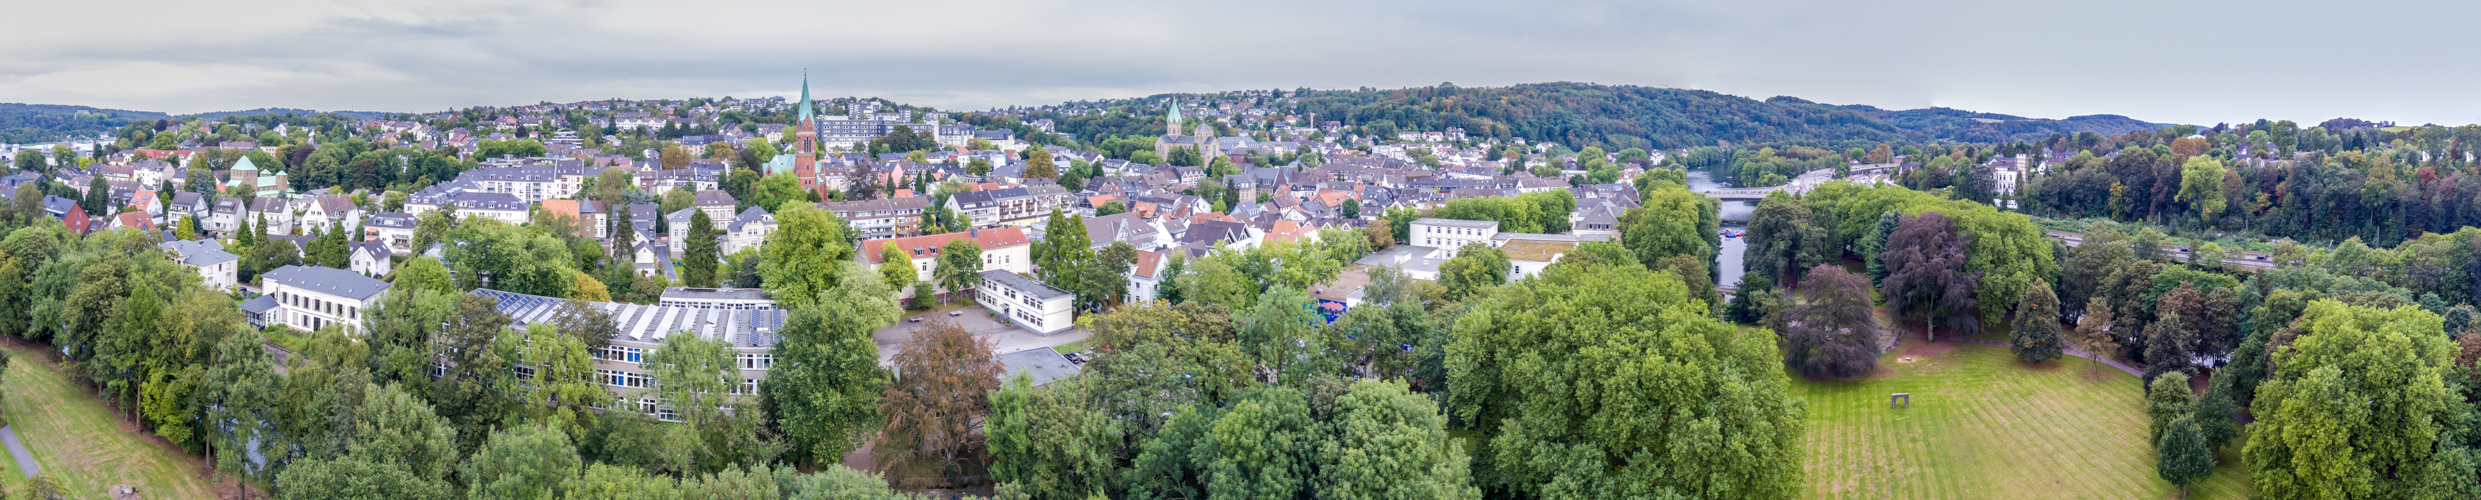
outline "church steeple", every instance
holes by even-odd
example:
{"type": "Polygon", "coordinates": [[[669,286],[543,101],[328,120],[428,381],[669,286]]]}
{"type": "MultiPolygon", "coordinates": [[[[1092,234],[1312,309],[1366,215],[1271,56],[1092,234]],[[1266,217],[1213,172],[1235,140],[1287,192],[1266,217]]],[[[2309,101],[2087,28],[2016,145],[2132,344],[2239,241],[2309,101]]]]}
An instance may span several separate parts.
{"type": "Polygon", "coordinates": [[[798,110],[798,115],[799,119],[805,122],[813,120],[815,115],[808,85],[806,71],[805,73],[802,85],[798,110]]]}
{"type": "Polygon", "coordinates": [[[1167,116],[1167,130],[1166,135],[1177,136],[1183,133],[1181,128],[1182,122],[1182,118],[1179,111],[1179,105],[1178,101],[1173,101],[1169,107],[1170,109],[1167,116]]]}

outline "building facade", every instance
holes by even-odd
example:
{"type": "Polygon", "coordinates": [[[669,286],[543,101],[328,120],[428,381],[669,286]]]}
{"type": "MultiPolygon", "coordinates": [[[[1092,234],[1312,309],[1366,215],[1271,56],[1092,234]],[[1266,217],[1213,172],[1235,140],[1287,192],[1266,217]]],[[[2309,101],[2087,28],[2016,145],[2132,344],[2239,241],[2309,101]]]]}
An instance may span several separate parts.
{"type": "Polygon", "coordinates": [[[1074,295],[1011,271],[982,271],[982,284],[977,287],[977,301],[992,313],[1008,319],[1012,323],[1042,335],[1047,335],[1073,328],[1073,307],[1074,295]]]}
{"type": "Polygon", "coordinates": [[[349,332],[358,331],[363,315],[376,307],[391,284],[347,270],[323,267],[295,265],[282,267],[261,275],[265,295],[274,297],[277,306],[266,321],[270,325],[284,325],[300,331],[309,332],[328,326],[341,326],[349,332]]]}

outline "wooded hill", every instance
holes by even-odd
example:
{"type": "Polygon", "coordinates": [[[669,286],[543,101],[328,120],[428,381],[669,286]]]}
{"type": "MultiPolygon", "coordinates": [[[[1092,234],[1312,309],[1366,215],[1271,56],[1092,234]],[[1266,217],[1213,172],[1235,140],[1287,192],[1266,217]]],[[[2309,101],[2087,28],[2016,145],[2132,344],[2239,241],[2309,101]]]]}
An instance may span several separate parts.
{"type": "Polygon", "coordinates": [[[1629,147],[1679,148],[1730,143],[1884,141],[1896,140],[1998,143],[2090,131],[2108,135],[2167,126],[2114,115],[2095,115],[2056,120],[1938,108],[1892,111],[1864,105],[1832,106],[1787,96],[1760,100],[1701,90],[1559,82],[1498,87],[1458,87],[1451,84],[1391,90],[1312,91],[1303,95],[1296,110],[1353,126],[1384,123],[1400,130],[1439,130],[1459,126],[1474,135],[1524,138],[1530,141],[1550,141],[1573,147],[1599,146],[1611,150],[1629,147]]]}

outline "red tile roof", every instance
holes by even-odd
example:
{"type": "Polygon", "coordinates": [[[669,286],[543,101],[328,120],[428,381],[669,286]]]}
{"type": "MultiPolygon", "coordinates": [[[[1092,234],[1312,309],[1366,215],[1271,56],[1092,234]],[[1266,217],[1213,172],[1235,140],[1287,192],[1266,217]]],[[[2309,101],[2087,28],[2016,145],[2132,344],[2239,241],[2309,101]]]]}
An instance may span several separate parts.
{"type": "Polygon", "coordinates": [[[919,236],[862,242],[862,250],[870,263],[884,263],[883,249],[889,244],[893,244],[904,251],[913,254],[910,258],[922,258],[935,255],[935,250],[959,239],[972,238],[978,246],[986,251],[998,248],[1027,245],[1030,241],[1020,227],[999,227],[974,230],[969,232],[919,236]]]}

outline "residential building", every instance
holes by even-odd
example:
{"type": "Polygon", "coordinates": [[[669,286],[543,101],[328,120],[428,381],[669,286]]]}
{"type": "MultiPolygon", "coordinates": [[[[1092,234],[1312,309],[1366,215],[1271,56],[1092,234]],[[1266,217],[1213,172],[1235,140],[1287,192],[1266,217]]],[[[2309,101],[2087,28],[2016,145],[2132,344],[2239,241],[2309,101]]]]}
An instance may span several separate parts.
{"type": "Polygon", "coordinates": [[[382,277],[392,272],[392,257],[394,253],[384,242],[373,240],[354,241],[347,244],[351,271],[372,277],[382,277]]]}
{"type": "Polygon", "coordinates": [[[878,240],[910,235],[919,232],[924,213],[932,199],[926,195],[909,197],[820,203],[819,208],[830,211],[850,226],[855,238],[861,240],[878,240]]]}
{"type": "Polygon", "coordinates": [[[264,294],[275,297],[276,307],[266,322],[271,325],[283,325],[307,333],[331,325],[343,326],[347,331],[355,331],[363,323],[363,313],[378,307],[382,296],[391,284],[352,271],[325,267],[292,265],[261,274],[264,294]]]}
{"type": "Polygon", "coordinates": [[[982,272],[982,284],[977,287],[977,301],[993,313],[1006,318],[1012,323],[1041,335],[1050,335],[1073,327],[1073,310],[1074,294],[1049,286],[1029,277],[1008,271],[992,270],[982,272]]]}
{"type": "Polygon", "coordinates": [[[733,217],[724,229],[725,233],[721,248],[721,254],[730,255],[747,249],[759,247],[773,233],[777,226],[775,218],[762,207],[752,206],[733,217]]]}
{"type": "MultiPolygon", "coordinates": [[[[907,254],[900,257],[911,262],[920,278],[925,281],[931,281],[937,270],[937,257],[947,244],[962,239],[970,239],[980,247],[983,266],[978,271],[1005,271],[1015,273],[1033,273],[1030,254],[1031,246],[1023,228],[1010,227],[971,229],[966,232],[908,237],[860,243],[862,254],[873,270],[891,260],[883,251],[890,245],[907,254]]],[[[909,293],[909,289],[897,291],[901,297],[909,293]]]]}
{"type": "Polygon", "coordinates": [[[157,246],[170,253],[176,262],[200,274],[203,286],[225,292],[234,289],[237,282],[238,256],[226,251],[218,241],[210,239],[178,240],[162,243],[157,246]]]}
{"type": "Polygon", "coordinates": [[[1498,234],[1499,224],[1495,221],[1478,221],[1432,218],[1420,218],[1410,223],[1409,236],[1411,245],[1436,248],[1443,254],[1439,259],[1452,259],[1460,248],[1468,244],[1492,245],[1492,237],[1498,234]]]}

